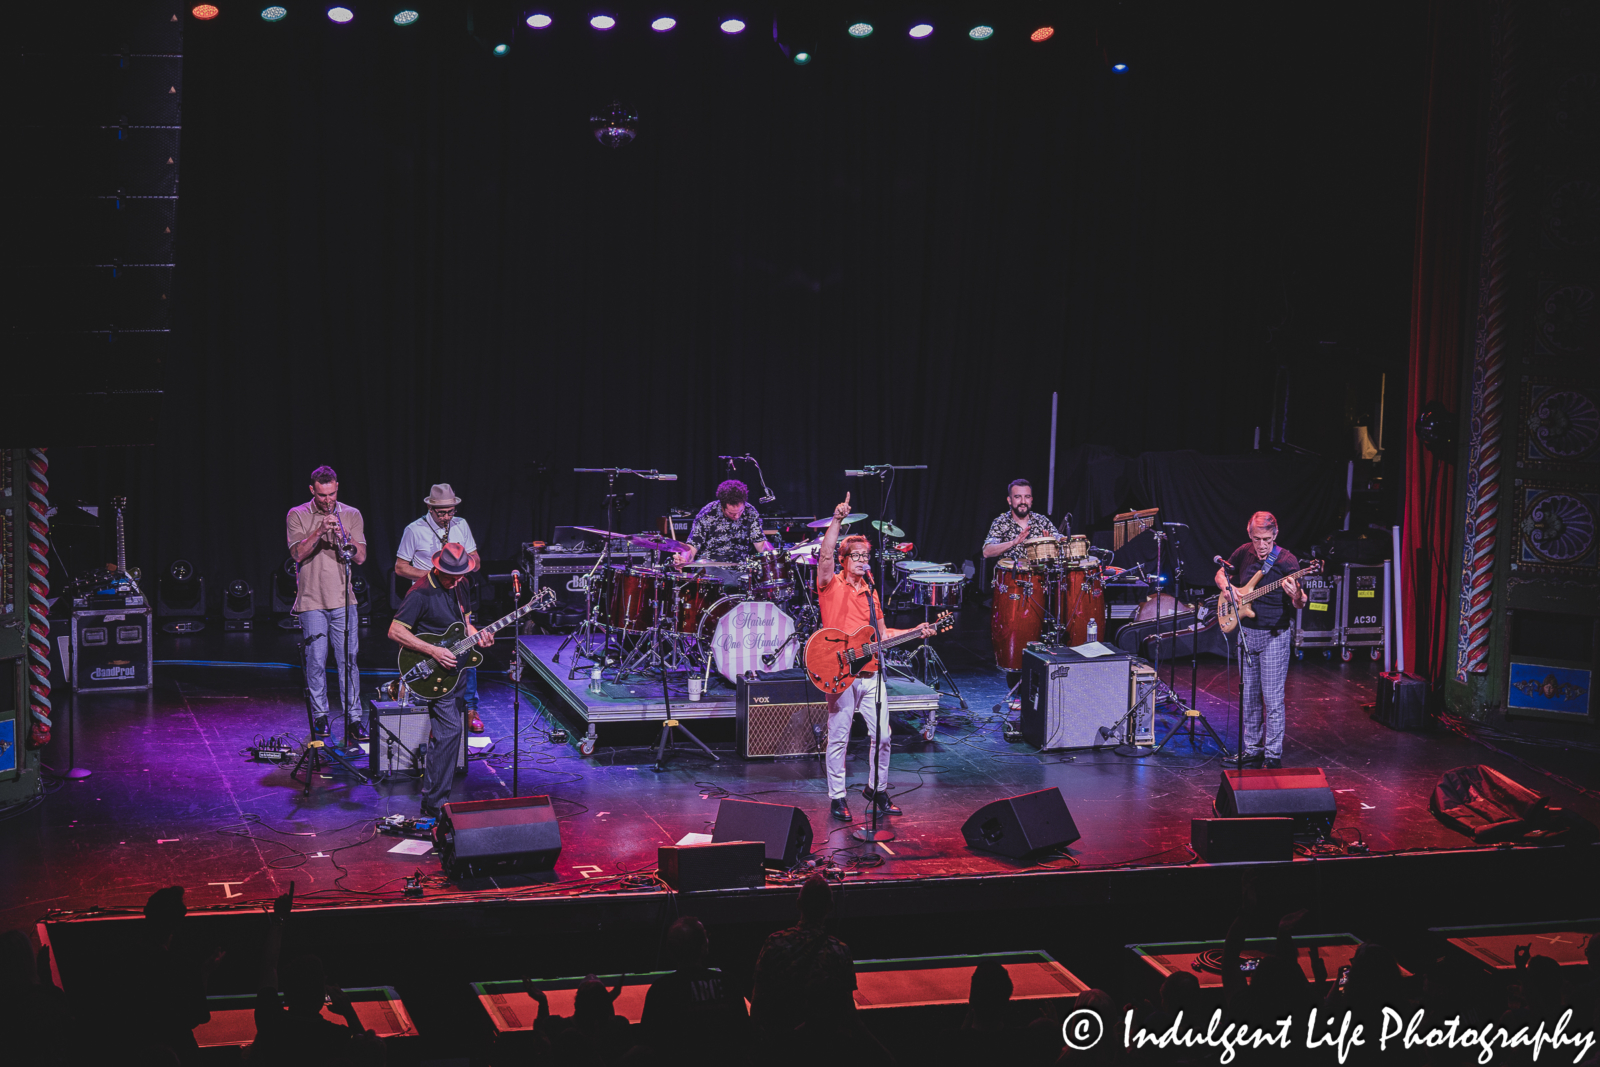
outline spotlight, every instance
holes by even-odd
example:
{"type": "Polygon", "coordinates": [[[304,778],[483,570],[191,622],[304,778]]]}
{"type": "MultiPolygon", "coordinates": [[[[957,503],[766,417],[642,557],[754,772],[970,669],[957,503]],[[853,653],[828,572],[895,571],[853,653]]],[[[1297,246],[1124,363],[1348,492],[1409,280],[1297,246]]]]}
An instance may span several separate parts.
{"type": "Polygon", "coordinates": [[[354,12],[349,8],[342,6],[335,6],[328,9],[327,14],[328,18],[333,21],[340,24],[348,23],[354,19],[354,12]]]}
{"type": "Polygon", "coordinates": [[[658,32],[666,32],[672,30],[676,25],[676,19],[671,17],[660,17],[651,22],[651,29],[658,32]]]}
{"type": "Polygon", "coordinates": [[[990,38],[994,33],[993,27],[979,24],[971,28],[968,33],[969,38],[976,40],[984,40],[990,38]]]}
{"type": "Polygon", "coordinates": [[[812,57],[809,52],[800,51],[796,53],[793,58],[794,63],[798,65],[806,65],[810,62],[812,57]]]}
{"type": "Polygon", "coordinates": [[[394,14],[393,19],[394,24],[400,26],[406,26],[414,23],[419,19],[420,15],[418,11],[411,9],[402,9],[394,14]]]}
{"type": "Polygon", "coordinates": [[[922,39],[932,34],[933,28],[931,24],[923,23],[919,23],[910,28],[909,35],[915,39],[922,39]]]}
{"type": "Polygon", "coordinates": [[[160,579],[157,592],[156,615],[167,620],[162,623],[163,631],[170,633],[190,633],[205,629],[205,581],[203,577],[197,578],[192,564],[188,560],[178,559],[169,566],[169,575],[160,579]]]}
{"type": "Polygon", "coordinates": [[[224,591],[222,610],[224,621],[224,629],[230,631],[252,630],[255,611],[253,591],[248,582],[241,578],[236,578],[227,585],[224,591]]]}
{"type": "Polygon", "coordinates": [[[274,5],[266,8],[261,11],[261,18],[266,21],[273,22],[279,21],[286,17],[287,13],[287,9],[281,6],[274,5]]]}
{"type": "Polygon", "coordinates": [[[725,34],[734,35],[741,33],[745,30],[746,24],[741,20],[737,18],[730,18],[720,23],[720,28],[725,34]]]}
{"type": "Polygon", "coordinates": [[[1128,64],[1119,62],[1112,65],[1112,71],[1120,73],[1128,71],[1128,64]]]}
{"type": "Polygon", "coordinates": [[[853,37],[858,38],[865,38],[869,36],[873,33],[874,28],[871,24],[863,22],[859,22],[849,26],[847,32],[853,37]]]}
{"type": "Polygon", "coordinates": [[[594,135],[599,143],[613,149],[621,148],[631,142],[637,136],[639,120],[637,115],[626,108],[618,101],[614,101],[604,112],[591,116],[590,120],[594,135]]]}
{"type": "Polygon", "coordinates": [[[611,29],[616,25],[616,21],[614,17],[607,15],[596,15],[589,20],[592,27],[598,30],[606,31],[611,29]]]}
{"type": "Polygon", "coordinates": [[[1053,27],[1046,25],[1038,28],[1030,34],[1030,40],[1037,42],[1042,42],[1052,37],[1055,31],[1053,27]]]}
{"type": "Polygon", "coordinates": [[[192,14],[197,20],[208,21],[216,18],[220,13],[219,8],[211,4],[200,4],[192,8],[192,14]]]}
{"type": "Polygon", "coordinates": [[[548,14],[540,13],[535,13],[527,16],[526,23],[530,28],[539,29],[547,28],[551,25],[553,20],[548,14]]]}
{"type": "Polygon", "coordinates": [[[494,55],[503,56],[509,53],[509,46],[503,43],[499,43],[494,46],[492,50],[494,55]]]}

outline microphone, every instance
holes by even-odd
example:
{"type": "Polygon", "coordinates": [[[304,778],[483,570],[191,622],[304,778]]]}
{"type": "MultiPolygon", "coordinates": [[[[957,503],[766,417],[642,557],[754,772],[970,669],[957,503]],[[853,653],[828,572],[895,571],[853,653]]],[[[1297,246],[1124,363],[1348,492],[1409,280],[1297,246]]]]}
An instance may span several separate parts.
{"type": "Polygon", "coordinates": [[[676,474],[666,474],[652,472],[642,476],[650,480],[674,482],[679,479],[676,474]]]}
{"type": "Polygon", "coordinates": [[[520,572],[513,568],[511,575],[514,593],[514,602],[520,598],[520,572]]]}
{"type": "Polygon", "coordinates": [[[770,503],[776,500],[775,494],[768,493],[767,495],[760,497],[758,502],[765,504],[770,503]]]}
{"type": "Polygon", "coordinates": [[[1220,565],[1219,566],[1228,573],[1233,573],[1235,568],[1226,560],[1219,555],[1215,555],[1212,561],[1220,565]]]}

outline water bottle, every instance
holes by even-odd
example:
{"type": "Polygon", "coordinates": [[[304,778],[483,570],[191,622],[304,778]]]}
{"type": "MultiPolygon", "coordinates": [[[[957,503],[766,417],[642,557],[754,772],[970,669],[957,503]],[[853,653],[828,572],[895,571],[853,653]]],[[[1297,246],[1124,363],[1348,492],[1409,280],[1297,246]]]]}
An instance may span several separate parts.
{"type": "Polygon", "coordinates": [[[1096,619],[1092,618],[1088,621],[1087,630],[1086,643],[1092,643],[1097,642],[1098,638],[1098,628],[1096,619]]]}
{"type": "Polygon", "coordinates": [[[600,694],[603,692],[602,687],[602,670],[601,665],[597,664],[592,667],[590,674],[588,690],[591,694],[600,694]]]}

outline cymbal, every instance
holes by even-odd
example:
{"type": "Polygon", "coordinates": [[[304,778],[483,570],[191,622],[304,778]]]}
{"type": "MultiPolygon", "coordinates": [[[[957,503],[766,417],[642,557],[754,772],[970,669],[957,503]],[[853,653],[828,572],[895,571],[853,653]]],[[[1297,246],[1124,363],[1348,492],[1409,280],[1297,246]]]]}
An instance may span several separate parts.
{"type": "Polygon", "coordinates": [[[721,561],[711,560],[692,560],[679,565],[686,568],[710,568],[714,567],[733,568],[739,566],[739,564],[721,561]]]}
{"type": "Polygon", "coordinates": [[[897,538],[906,536],[905,531],[893,524],[885,521],[877,520],[873,520],[870,524],[874,529],[879,531],[886,536],[897,538]]]}
{"type": "Polygon", "coordinates": [[[691,546],[685,543],[661,536],[650,534],[634,535],[629,539],[634,546],[650,550],[655,550],[672,553],[687,552],[691,546]]]}
{"type": "MultiPolygon", "coordinates": [[[[806,523],[806,527],[820,529],[828,527],[832,521],[832,516],[806,523]]],[[[852,513],[841,520],[841,525],[848,525],[862,520],[867,517],[866,513],[852,513]]]]}
{"type": "Polygon", "coordinates": [[[601,529],[581,526],[576,526],[571,528],[579,530],[597,535],[604,538],[615,539],[628,539],[629,535],[614,532],[601,529]]]}

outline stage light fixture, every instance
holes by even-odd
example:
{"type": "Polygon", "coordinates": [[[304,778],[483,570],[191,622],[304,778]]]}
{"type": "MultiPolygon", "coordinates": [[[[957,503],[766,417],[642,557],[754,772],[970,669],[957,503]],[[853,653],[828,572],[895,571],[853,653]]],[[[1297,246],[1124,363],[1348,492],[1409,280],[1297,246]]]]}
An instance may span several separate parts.
{"type": "Polygon", "coordinates": [[[525,21],[530,28],[539,29],[547,28],[551,25],[553,20],[548,14],[540,13],[535,13],[528,16],[525,21]]]}
{"type": "Polygon", "coordinates": [[[968,33],[969,38],[976,40],[985,40],[993,36],[994,32],[993,27],[979,24],[971,28],[968,33]]]}
{"type": "Polygon", "coordinates": [[[492,50],[494,55],[501,56],[508,54],[509,50],[509,46],[504,43],[499,43],[494,46],[492,50]]]}
{"type": "Polygon", "coordinates": [[[353,20],[354,16],[354,12],[349,8],[342,6],[329,7],[327,14],[328,18],[333,21],[340,24],[346,24],[353,20]]]}
{"type": "Polygon", "coordinates": [[[1030,40],[1037,42],[1042,42],[1052,37],[1055,31],[1053,27],[1046,25],[1038,28],[1030,34],[1030,40]]]}
{"type": "Polygon", "coordinates": [[[663,33],[672,30],[676,25],[676,19],[671,17],[660,17],[651,22],[651,29],[659,33],[663,33]]]}
{"type": "Polygon", "coordinates": [[[911,37],[915,39],[922,39],[932,34],[934,28],[931,24],[923,23],[919,23],[910,28],[908,32],[911,37]]]}
{"type": "Polygon", "coordinates": [[[1119,73],[1126,72],[1128,69],[1128,64],[1119,62],[1112,65],[1112,71],[1119,73]]]}
{"type": "Polygon", "coordinates": [[[859,39],[869,37],[873,32],[874,28],[871,24],[863,22],[858,22],[850,26],[847,31],[851,36],[859,39]]]}
{"type": "Polygon", "coordinates": [[[393,19],[394,24],[400,26],[410,25],[416,22],[420,17],[420,13],[412,9],[402,9],[394,14],[393,19]]]}
{"type": "Polygon", "coordinates": [[[747,25],[741,20],[737,18],[729,18],[720,24],[721,31],[729,35],[735,35],[743,32],[747,25]]]}
{"type": "Polygon", "coordinates": [[[592,27],[598,30],[604,31],[612,29],[616,25],[616,21],[614,17],[607,15],[596,15],[589,20],[592,27]]]}
{"type": "Polygon", "coordinates": [[[265,21],[272,22],[276,22],[285,18],[288,12],[285,7],[274,5],[263,9],[261,12],[261,18],[265,21]]]}
{"type": "Polygon", "coordinates": [[[192,8],[192,14],[197,20],[208,21],[216,18],[221,13],[217,6],[210,4],[199,4],[192,8]]]}
{"type": "Polygon", "coordinates": [[[614,100],[606,110],[590,117],[592,133],[601,144],[613,149],[618,149],[630,143],[637,136],[639,121],[638,115],[622,105],[620,101],[614,100]]]}
{"type": "Polygon", "coordinates": [[[811,55],[807,52],[802,51],[796,53],[793,58],[794,63],[798,65],[807,65],[811,60],[811,55]]]}

